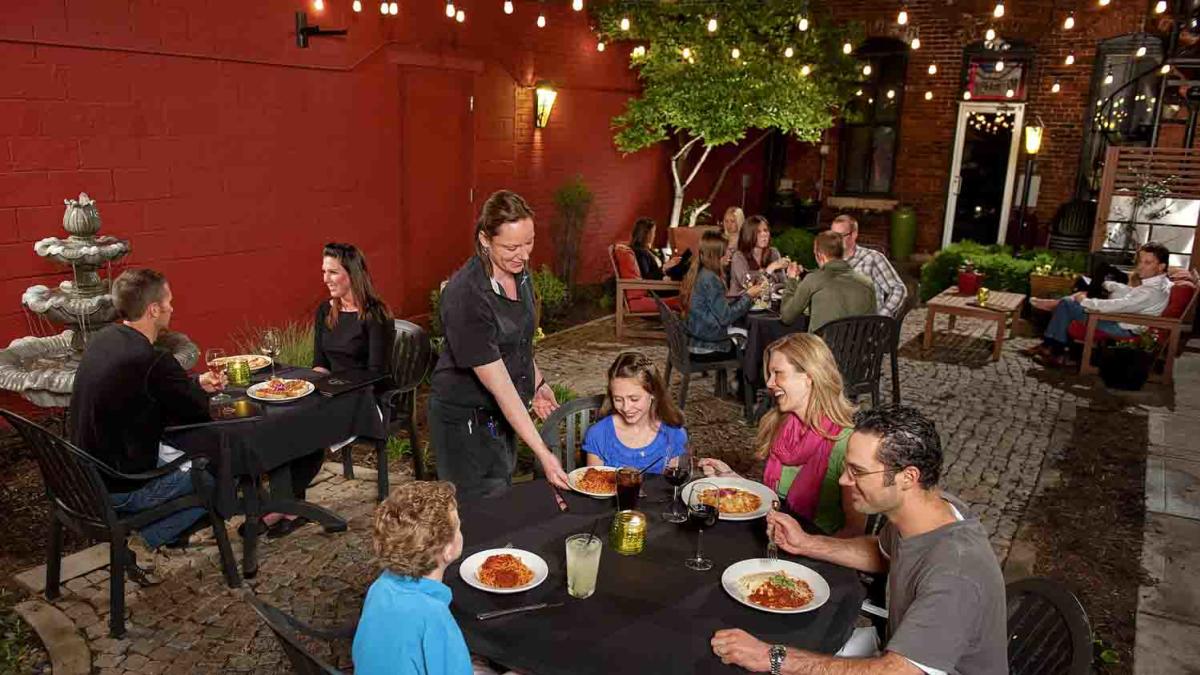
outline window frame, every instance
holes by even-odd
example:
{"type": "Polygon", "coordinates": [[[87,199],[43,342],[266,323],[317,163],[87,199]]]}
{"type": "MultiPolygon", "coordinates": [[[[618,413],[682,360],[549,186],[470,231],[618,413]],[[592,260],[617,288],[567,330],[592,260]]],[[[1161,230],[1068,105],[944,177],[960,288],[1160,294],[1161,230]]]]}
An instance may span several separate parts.
{"type": "Polygon", "coordinates": [[[894,85],[897,91],[895,119],[888,123],[879,123],[873,106],[870,111],[868,122],[858,123],[847,122],[845,115],[841,115],[838,128],[839,138],[837,180],[835,194],[839,196],[889,198],[894,198],[898,162],[901,152],[901,129],[909,62],[909,47],[899,39],[877,37],[868,39],[856,52],[856,57],[871,64],[873,72],[869,79],[859,83],[864,92],[862,96],[882,95],[882,83],[880,79],[884,71],[880,64],[884,60],[893,58],[899,61],[898,68],[903,77],[894,85]],[[866,162],[866,175],[860,177],[865,190],[849,190],[846,186],[849,150],[849,129],[870,129],[872,140],[870,147],[873,153],[876,148],[873,138],[874,130],[887,127],[893,129],[892,158],[886,190],[870,190],[870,155],[866,162]]]}

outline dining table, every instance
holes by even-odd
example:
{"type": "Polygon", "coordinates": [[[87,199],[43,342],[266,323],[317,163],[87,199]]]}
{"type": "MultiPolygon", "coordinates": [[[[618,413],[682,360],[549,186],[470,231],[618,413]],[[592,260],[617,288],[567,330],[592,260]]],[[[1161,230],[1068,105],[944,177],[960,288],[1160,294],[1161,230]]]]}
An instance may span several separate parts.
{"type": "Polygon", "coordinates": [[[744,325],[747,332],[746,342],[742,356],[742,365],[744,412],[745,418],[750,420],[753,416],[757,392],[766,386],[763,370],[763,356],[766,348],[775,341],[789,334],[806,332],[809,324],[809,315],[801,315],[792,323],[784,323],[777,308],[752,311],[745,316],[744,325]]]}
{"type": "MultiPolygon", "coordinates": [[[[322,506],[294,497],[287,463],[352,437],[379,443],[386,442],[386,432],[371,386],[366,386],[329,397],[316,390],[299,399],[283,402],[253,402],[255,413],[244,419],[232,419],[170,427],[165,430],[164,442],[190,455],[208,457],[216,479],[217,509],[223,519],[243,514],[248,524],[256,523],[262,514],[274,512],[302,516],[321,525],[328,532],[345,531],[346,519],[322,506]]],[[[243,575],[252,579],[258,570],[257,549],[258,528],[247,525],[243,537],[243,575]]],[[[275,369],[275,376],[317,383],[327,375],[307,368],[292,366],[280,366],[275,369]]],[[[235,407],[249,399],[244,388],[230,386],[224,391],[234,398],[227,406],[235,407]]],[[[251,384],[264,381],[272,375],[268,369],[251,376],[251,384]]]]}
{"type": "Polygon", "coordinates": [[[610,673],[700,674],[743,672],[714,656],[709,641],[716,630],[738,627],[763,640],[832,655],[850,636],[866,592],[855,570],[778,551],[780,559],[792,560],[819,573],[831,586],[829,600],[812,611],[781,615],[748,607],[729,595],[720,583],[722,572],[734,562],[766,556],[765,519],[720,522],[703,532],[703,553],[715,563],[709,571],[693,571],[683,563],[695,553],[698,531],[693,525],[664,522],[659,514],[667,508],[671,489],[660,476],[648,476],[640,509],[648,518],[644,548],[638,555],[620,555],[609,545],[608,530],[615,512],[615,499],[597,499],[573,492],[562,493],[569,510],[560,511],[550,486],[543,479],[516,485],[502,495],[462,502],[458,507],[465,544],[463,559],[475,552],[506,547],[531,551],[547,561],[548,577],[534,588],[510,595],[482,591],[464,582],[455,562],[443,577],[454,593],[451,608],[471,651],[506,667],[540,675],[610,673]],[[567,593],[564,543],[568,535],[593,531],[603,539],[596,589],[591,597],[576,600],[567,593]],[[546,602],[563,604],[486,620],[478,619],[479,613],[546,602]]]}

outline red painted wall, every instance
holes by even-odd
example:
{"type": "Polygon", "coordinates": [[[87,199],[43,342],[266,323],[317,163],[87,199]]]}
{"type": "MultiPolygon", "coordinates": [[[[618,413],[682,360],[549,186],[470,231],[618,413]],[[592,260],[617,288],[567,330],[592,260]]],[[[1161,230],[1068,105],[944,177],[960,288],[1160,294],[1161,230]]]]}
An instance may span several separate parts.
{"type": "Polygon", "coordinates": [[[383,18],[372,1],[356,16],[345,0],[326,0],[327,10],[309,22],[351,29],[348,38],[317,38],[306,51],[294,46],[293,13],[308,2],[275,0],[235,1],[34,0],[0,5],[0,345],[29,331],[18,299],[27,285],[59,283],[65,271],[34,256],[33,242],[61,234],[62,200],[86,189],[98,202],[106,233],[131,239],[134,252],[121,264],[155,266],[170,276],[176,297],[175,325],[202,345],[229,344],[229,334],[248,325],[307,318],[321,296],[319,249],[326,240],[352,241],[365,248],[381,293],[405,316],[425,313],[429,289],[461,264],[471,245],[474,214],[493,189],[512,188],[528,198],[539,215],[535,264],[552,261],[553,190],[567,177],[580,173],[597,194],[585,235],[582,281],[598,281],[609,273],[604,246],[626,236],[634,218],[643,214],[666,220],[671,198],[665,151],[656,148],[623,158],[611,142],[610,120],[638,88],[622,48],[597,53],[586,15],[558,3],[546,7],[549,27],[535,28],[536,3],[519,0],[515,16],[503,15],[500,2],[471,3],[465,25],[446,20],[438,2],[402,2],[400,16],[383,18]],[[561,92],[548,129],[534,130],[532,85],[541,79],[555,83],[561,92]]]}

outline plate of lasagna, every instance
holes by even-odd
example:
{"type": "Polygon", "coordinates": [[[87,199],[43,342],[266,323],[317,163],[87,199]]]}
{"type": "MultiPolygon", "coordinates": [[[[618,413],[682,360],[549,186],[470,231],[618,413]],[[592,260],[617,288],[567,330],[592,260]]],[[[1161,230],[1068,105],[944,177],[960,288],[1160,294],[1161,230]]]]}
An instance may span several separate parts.
{"type": "Polygon", "coordinates": [[[616,495],[616,468],[604,466],[589,466],[587,467],[580,467],[572,471],[568,475],[570,485],[576,491],[595,498],[608,498],[616,495]]]}
{"type": "Polygon", "coordinates": [[[830,597],[830,586],[818,572],[790,560],[748,559],[731,565],[722,573],[721,584],[728,594],[743,604],[762,611],[783,614],[791,614],[812,611],[824,605],[830,597]]]}
{"type": "Polygon", "coordinates": [[[315,391],[315,385],[303,379],[290,379],[274,378],[264,382],[252,385],[246,391],[248,396],[256,400],[268,402],[287,402],[296,400],[308,395],[315,391]]]}
{"type": "Polygon", "coordinates": [[[459,574],[468,585],[487,592],[506,594],[522,592],[536,587],[545,581],[548,576],[548,566],[544,559],[534,553],[514,548],[498,548],[481,551],[470,556],[463,561],[459,569],[459,574]]]}
{"type": "Polygon", "coordinates": [[[772,500],[778,499],[771,489],[761,483],[734,476],[727,477],[709,477],[696,480],[682,488],[681,497],[685,503],[690,503],[693,490],[697,484],[702,483],[706,486],[699,499],[704,503],[717,506],[720,519],[733,521],[750,520],[764,517],[771,507],[772,500]]]}

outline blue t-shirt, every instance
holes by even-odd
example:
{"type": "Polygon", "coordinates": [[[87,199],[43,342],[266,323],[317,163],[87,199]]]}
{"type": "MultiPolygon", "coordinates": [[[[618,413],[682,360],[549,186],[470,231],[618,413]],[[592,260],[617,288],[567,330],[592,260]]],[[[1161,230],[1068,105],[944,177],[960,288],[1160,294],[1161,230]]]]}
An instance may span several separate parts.
{"type": "Polygon", "coordinates": [[[670,459],[686,453],[687,433],[683,428],[660,423],[658,433],[649,444],[641,448],[629,448],[622,443],[617,436],[614,423],[614,415],[610,415],[593,424],[586,433],[583,444],[584,451],[600,458],[604,465],[616,467],[629,466],[642,469],[654,463],[650,473],[661,473],[665,465],[670,459]]]}
{"type": "Polygon", "coordinates": [[[368,590],[353,642],[352,655],[356,674],[470,675],[473,671],[469,652],[462,634],[449,609],[452,596],[451,589],[441,582],[425,578],[415,579],[384,571],[368,590]]]}

